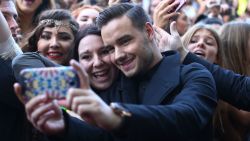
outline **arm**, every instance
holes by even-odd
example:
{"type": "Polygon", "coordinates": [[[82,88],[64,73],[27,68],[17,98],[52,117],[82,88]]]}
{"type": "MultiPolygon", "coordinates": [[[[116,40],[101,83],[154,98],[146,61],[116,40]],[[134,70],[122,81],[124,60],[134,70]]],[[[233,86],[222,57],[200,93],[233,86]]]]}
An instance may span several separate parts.
{"type": "MultiPolygon", "coordinates": [[[[189,64],[195,62],[201,64],[207,68],[212,74],[216,84],[217,92],[220,98],[236,107],[237,107],[244,110],[250,110],[250,77],[243,76],[238,74],[236,74],[232,71],[228,70],[222,68],[217,65],[211,64],[204,60],[189,52],[184,48],[182,44],[177,44],[181,42],[180,38],[176,31],[176,28],[175,23],[171,23],[171,35],[170,35],[160,28],[156,27],[156,35],[159,34],[157,38],[158,38],[159,42],[159,48],[163,51],[172,50],[176,50],[180,53],[181,57],[181,61],[183,61],[183,64],[189,64]]],[[[164,51],[162,54],[164,55],[164,51]]]]}
{"type": "Polygon", "coordinates": [[[28,53],[21,54],[15,57],[12,62],[12,67],[16,78],[20,83],[21,78],[19,77],[19,73],[20,73],[22,69],[29,68],[37,68],[46,67],[50,67],[61,66],[55,63],[43,56],[36,52],[26,52],[28,53]]]}
{"type": "Polygon", "coordinates": [[[210,73],[201,66],[196,64],[191,68],[183,71],[184,76],[183,81],[184,86],[180,93],[175,97],[173,103],[166,105],[138,105],[124,104],[122,105],[132,113],[132,117],[126,117],[120,129],[115,133],[117,134],[128,135],[131,140],[160,140],[165,139],[184,140],[188,139],[192,140],[200,140],[196,138],[194,138],[200,135],[202,141],[205,137],[201,137],[202,132],[209,132],[205,128],[209,123],[212,117],[214,110],[216,106],[216,93],[215,84],[210,73]]]}
{"type": "Polygon", "coordinates": [[[8,39],[11,35],[11,32],[8,26],[8,24],[5,19],[5,17],[4,17],[2,12],[0,10],[0,32],[1,34],[0,43],[2,43],[8,39]]]}
{"type": "Polygon", "coordinates": [[[200,58],[191,53],[188,53],[183,63],[186,64],[193,63],[191,62],[196,62],[201,64],[207,68],[212,74],[215,80],[219,98],[220,98],[236,107],[240,108],[244,110],[250,110],[250,78],[248,77],[237,74],[232,71],[228,70],[222,68],[217,65],[211,64],[200,58]]]}
{"type": "MultiPolygon", "coordinates": [[[[44,94],[45,95],[39,95],[33,98],[25,104],[25,110],[27,118],[30,121],[34,128],[35,128],[46,135],[49,140],[58,141],[94,141],[100,140],[107,141],[112,141],[113,139],[110,133],[107,132],[107,131],[97,127],[90,125],[83,121],[69,115],[68,115],[66,111],[62,110],[59,106],[57,101],[49,98],[48,96],[44,94]]],[[[17,96],[20,97],[22,96],[22,92],[20,84],[16,83],[14,86],[15,91],[17,96]]]]}
{"type": "Polygon", "coordinates": [[[1,5],[5,4],[2,2],[8,2],[2,0],[0,4],[0,30],[1,35],[0,40],[0,57],[4,59],[13,58],[17,55],[22,53],[21,49],[20,48],[16,43],[12,35],[7,22],[2,12],[1,11],[4,6],[1,5]]]}

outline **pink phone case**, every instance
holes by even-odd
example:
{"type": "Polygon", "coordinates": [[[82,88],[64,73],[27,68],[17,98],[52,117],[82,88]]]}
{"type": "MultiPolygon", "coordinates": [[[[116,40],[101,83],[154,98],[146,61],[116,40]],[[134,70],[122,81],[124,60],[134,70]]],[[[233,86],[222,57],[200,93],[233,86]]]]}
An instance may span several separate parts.
{"type": "Polygon", "coordinates": [[[25,69],[20,72],[20,74],[24,80],[24,101],[26,102],[33,97],[42,94],[46,94],[50,97],[52,98],[61,99],[66,97],[67,91],[69,88],[74,87],[76,88],[79,87],[79,79],[75,70],[71,67],[49,67],[47,68],[37,68],[25,69]]]}
{"type": "Polygon", "coordinates": [[[187,0],[179,0],[180,3],[176,9],[175,12],[177,12],[185,5],[186,1],[187,0]]]}

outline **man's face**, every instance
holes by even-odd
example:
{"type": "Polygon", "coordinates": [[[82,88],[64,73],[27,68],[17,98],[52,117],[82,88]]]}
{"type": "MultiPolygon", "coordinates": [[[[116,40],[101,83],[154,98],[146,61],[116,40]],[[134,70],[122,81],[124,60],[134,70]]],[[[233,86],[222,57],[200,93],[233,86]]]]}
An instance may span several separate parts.
{"type": "Polygon", "coordinates": [[[106,47],[110,47],[111,49],[111,60],[127,77],[131,77],[135,76],[140,73],[147,71],[152,63],[153,59],[153,53],[151,45],[153,45],[151,43],[153,39],[151,37],[151,33],[148,33],[146,29],[142,31],[135,27],[133,25],[130,19],[126,16],[122,16],[122,17],[114,19],[109,22],[104,26],[102,27],[101,31],[104,43],[106,47]]]}
{"type": "Polygon", "coordinates": [[[8,1],[2,1],[0,5],[0,9],[2,12],[7,22],[12,34],[13,38],[17,41],[17,33],[18,25],[16,21],[17,16],[17,12],[15,8],[14,2],[10,0],[8,1]]]}

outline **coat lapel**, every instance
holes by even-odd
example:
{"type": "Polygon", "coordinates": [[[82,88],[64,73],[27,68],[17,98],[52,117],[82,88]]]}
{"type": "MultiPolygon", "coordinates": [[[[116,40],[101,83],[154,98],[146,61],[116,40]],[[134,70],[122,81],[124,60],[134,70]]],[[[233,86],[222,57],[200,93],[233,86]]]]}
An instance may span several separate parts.
{"type": "Polygon", "coordinates": [[[179,54],[174,52],[170,52],[171,55],[164,57],[161,63],[155,73],[152,77],[145,91],[144,97],[142,103],[143,104],[160,104],[174,89],[178,86],[180,79],[180,59],[179,54]]]}

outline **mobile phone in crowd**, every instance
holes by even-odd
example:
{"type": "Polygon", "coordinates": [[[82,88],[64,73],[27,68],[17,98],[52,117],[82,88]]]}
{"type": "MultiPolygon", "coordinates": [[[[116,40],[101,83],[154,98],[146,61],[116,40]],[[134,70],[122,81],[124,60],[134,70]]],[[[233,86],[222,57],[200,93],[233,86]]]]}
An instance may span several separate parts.
{"type": "Polygon", "coordinates": [[[25,69],[20,72],[20,74],[23,80],[22,84],[23,90],[23,101],[25,102],[29,101],[32,97],[42,94],[47,94],[50,98],[57,99],[64,99],[66,96],[68,89],[72,87],[77,89],[80,85],[79,79],[77,74],[75,70],[71,67],[48,67],[46,68],[33,68],[25,69]]]}
{"type": "Polygon", "coordinates": [[[186,4],[186,0],[179,0],[180,4],[178,6],[175,10],[175,12],[181,11],[179,10],[186,4]]]}
{"type": "Polygon", "coordinates": [[[121,4],[122,3],[130,2],[132,0],[120,0],[121,4]]]}

